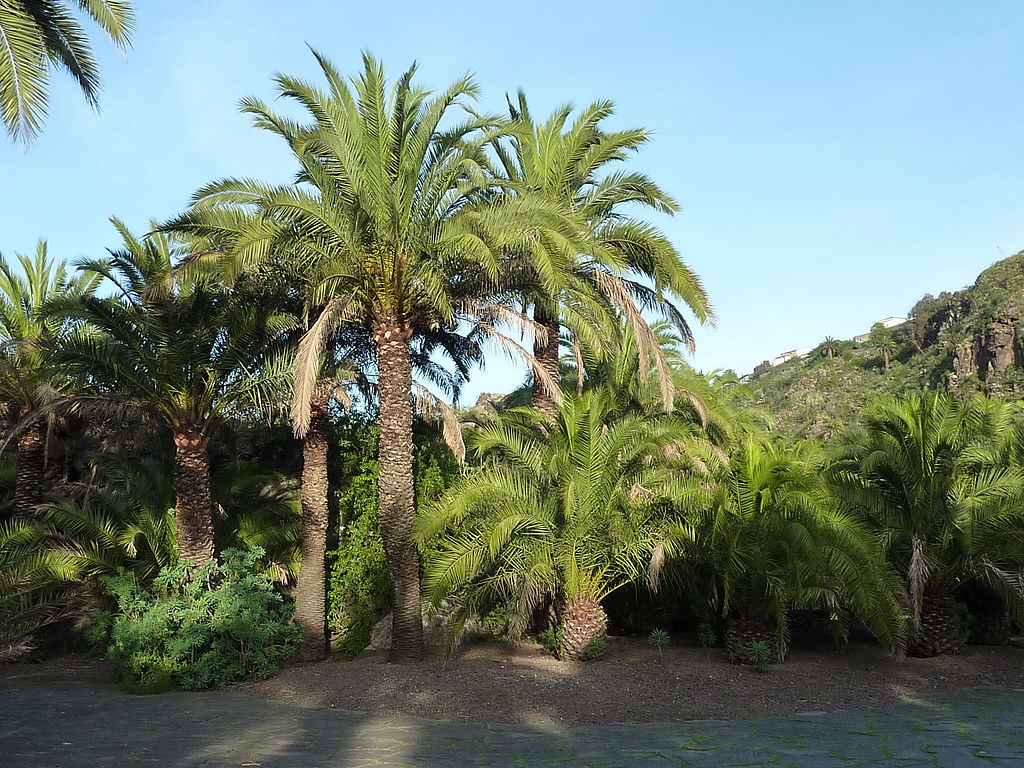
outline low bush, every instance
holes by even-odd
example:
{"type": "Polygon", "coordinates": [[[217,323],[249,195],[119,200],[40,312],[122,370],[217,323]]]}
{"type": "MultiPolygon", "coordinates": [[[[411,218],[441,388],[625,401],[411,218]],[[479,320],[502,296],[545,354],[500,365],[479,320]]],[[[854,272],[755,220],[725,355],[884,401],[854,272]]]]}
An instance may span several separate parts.
{"type": "Polygon", "coordinates": [[[212,562],[198,568],[185,562],[163,568],[149,586],[125,570],[103,580],[106,591],[117,605],[116,611],[95,614],[87,636],[116,667],[129,690],[143,691],[166,690],[171,681],[187,689],[213,688],[244,679],[268,677],[296,653],[302,634],[300,626],[289,623],[293,609],[275,590],[270,577],[256,571],[263,552],[257,548],[251,551],[225,550],[222,563],[212,562]]]}

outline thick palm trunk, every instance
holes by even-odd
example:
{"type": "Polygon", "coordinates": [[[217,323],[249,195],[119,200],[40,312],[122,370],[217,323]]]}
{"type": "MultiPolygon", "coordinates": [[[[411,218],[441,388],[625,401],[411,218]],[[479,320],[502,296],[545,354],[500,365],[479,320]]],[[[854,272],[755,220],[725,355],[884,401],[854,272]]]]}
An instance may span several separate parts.
{"type": "Polygon", "coordinates": [[[599,600],[591,597],[577,597],[568,602],[562,615],[562,627],[561,650],[563,660],[582,661],[591,659],[599,650],[595,643],[606,637],[608,618],[599,600]]]}
{"type": "Polygon", "coordinates": [[[208,448],[208,439],[197,428],[184,428],[174,432],[173,437],[176,450],[173,483],[175,498],[175,517],[179,555],[182,559],[201,565],[212,559],[214,554],[212,510],[208,448]]]}
{"type": "MultiPolygon", "coordinates": [[[[535,322],[546,331],[546,339],[534,339],[533,354],[538,364],[557,383],[559,379],[559,343],[560,325],[557,315],[553,316],[539,307],[535,311],[535,322]]],[[[553,421],[557,415],[557,404],[551,392],[534,376],[531,400],[531,406],[553,421]]]]}
{"type": "Polygon", "coordinates": [[[393,627],[390,660],[399,662],[421,659],[423,652],[423,638],[418,554],[412,535],[415,512],[414,507],[412,413],[411,401],[412,375],[408,332],[395,321],[379,323],[374,331],[378,362],[379,420],[379,507],[380,525],[393,591],[393,627]]]}
{"type": "Polygon", "coordinates": [[[945,653],[955,653],[961,648],[965,639],[962,630],[958,625],[955,600],[951,594],[937,592],[926,592],[923,596],[919,623],[912,635],[908,648],[908,654],[912,656],[929,657],[945,653]]]}
{"type": "Polygon", "coordinates": [[[301,487],[302,519],[301,561],[295,591],[295,619],[303,628],[303,641],[299,651],[299,658],[305,660],[320,660],[328,654],[328,637],[326,627],[326,595],[325,562],[328,520],[328,397],[320,397],[313,403],[309,427],[303,441],[303,466],[301,487]]]}
{"type": "MultiPolygon", "coordinates": [[[[17,440],[16,475],[14,510],[16,516],[26,518],[36,516],[41,502],[45,463],[46,424],[43,419],[36,419],[27,425],[20,433],[17,440]]],[[[27,408],[21,415],[25,417],[28,413],[27,408]]]]}

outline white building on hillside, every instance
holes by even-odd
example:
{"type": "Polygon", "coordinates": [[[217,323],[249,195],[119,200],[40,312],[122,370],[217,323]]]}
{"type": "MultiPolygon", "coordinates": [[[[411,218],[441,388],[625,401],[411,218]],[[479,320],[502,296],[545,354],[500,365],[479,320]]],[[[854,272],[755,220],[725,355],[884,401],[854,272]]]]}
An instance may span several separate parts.
{"type": "Polygon", "coordinates": [[[792,359],[805,357],[811,352],[810,348],[805,347],[801,347],[788,351],[784,352],[774,358],[771,364],[775,366],[792,359]]]}
{"type": "MultiPolygon", "coordinates": [[[[873,325],[882,325],[885,328],[893,328],[901,325],[907,322],[907,318],[903,317],[891,316],[881,320],[873,325]]],[[[870,337],[870,332],[854,336],[854,341],[861,343],[867,342],[870,337]]]]}

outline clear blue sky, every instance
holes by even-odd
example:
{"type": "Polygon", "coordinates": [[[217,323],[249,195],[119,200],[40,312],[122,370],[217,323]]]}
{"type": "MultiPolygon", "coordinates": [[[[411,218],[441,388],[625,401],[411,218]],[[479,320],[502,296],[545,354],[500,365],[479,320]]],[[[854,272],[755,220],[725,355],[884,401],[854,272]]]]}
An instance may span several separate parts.
{"type": "MultiPolygon", "coordinates": [[[[394,72],[416,59],[424,82],[439,87],[467,70],[477,74],[488,108],[501,110],[505,93],[523,86],[539,114],[562,102],[611,98],[618,104],[617,126],[647,126],[656,136],[637,161],[682,203],[682,214],[658,221],[705,282],[719,315],[718,328],[698,330],[698,368],[732,367],[743,373],[782,350],[864,332],[875,319],[905,312],[922,293],[962,287],[991,262],[1024,247],[1024,100],[1022,95],[1024,4],[1014,0],[829,3],[815,2],[571,2],[459,3],[302,1],[277,3],[230,0],[159,3],[139,1],[136,47],[124,58],[100,40],[105,79],[102,114],[96,115],[62,75],[54,88],[54,111],[43,135],[29,151],[0,143],[0,252],[30,251],[39,236],[50,240],[52,253],[69,258],[100,254],[114,239],[106,217],[116,214],[137,229],[179,211],[195,188],[214,177],[239,174],[286,181],[291,167],[281,145],[250,127],[235,105],[247,94],[272,97],[271,72],[315,74],[305,42],[325,51],[344,70],[356,71],[361,49],[373,51],[394,72]]],[[[510,390],[519,376],[497,357],[466,392],[510,390]]]]}

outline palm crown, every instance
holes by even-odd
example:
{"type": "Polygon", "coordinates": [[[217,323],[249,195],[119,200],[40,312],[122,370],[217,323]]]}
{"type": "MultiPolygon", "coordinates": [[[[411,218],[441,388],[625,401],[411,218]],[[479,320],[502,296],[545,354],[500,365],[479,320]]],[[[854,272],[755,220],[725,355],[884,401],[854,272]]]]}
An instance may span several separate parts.
{"type": "Polygon", "coordinates": [[[116,291],[114,295],[52,301],[50,316],[77,319],[84,324],[63,342],[56,357],[63,366],[88,378],[91,387],[74,398],[79,406],[122,414],[130,411],[155,421],[170,431],[178,453],[175,465],[176,518],[181,556],[200,563],[213,555],[207,446],[212,433],[229,417],[255,413],[281,389],[285,371],[275,362],[274,345],[296,321],[259,302],[241,286],[232,291],[184,279],[174,265],[180,253],[168,237],[156,234],[141,241],[115,220],[124,247],[104,260],[84,262],[80,267],[85,273],[104,277],[116,291]]]}

